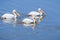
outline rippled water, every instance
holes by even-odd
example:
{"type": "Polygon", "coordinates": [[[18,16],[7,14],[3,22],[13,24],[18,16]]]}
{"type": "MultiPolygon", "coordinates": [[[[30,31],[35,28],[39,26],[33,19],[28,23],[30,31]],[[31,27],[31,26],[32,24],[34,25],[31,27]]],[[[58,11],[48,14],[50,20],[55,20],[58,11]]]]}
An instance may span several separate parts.
{"type": "MultiPolygon", "coordinates": [[[[5,20],[5,22],[2,20],[0,20],[0,40],[60,40],[60,17],[59,19],[60,15],[60,0],[0,0],[0,16],[1,16],[5,13],[9,13],[7,12],[12,13],[12,10],[15,9],[21,14],[21,18],[17,21],[17,23],[18,24],[14,24],[13,22],[8,24],[8,22],[7,24],[5,20]],[[46,17],[42,20],[44,21],[39,22],[36,27],[37,28],[33,29],[33,25],[28,26],[30,25],[28,25],[24,26],[23,24],[19,24],[18,21],[19,23],[21,19],[22,20],[26,17],[28,16],[26,16],[29,12],[35,10],[33,11],[38,11],[36,10],[40,7],[45,11],[46,15],[46,17]]],[[[15,23],[16,23],[16,22],[15,21],[15,23]]]]}

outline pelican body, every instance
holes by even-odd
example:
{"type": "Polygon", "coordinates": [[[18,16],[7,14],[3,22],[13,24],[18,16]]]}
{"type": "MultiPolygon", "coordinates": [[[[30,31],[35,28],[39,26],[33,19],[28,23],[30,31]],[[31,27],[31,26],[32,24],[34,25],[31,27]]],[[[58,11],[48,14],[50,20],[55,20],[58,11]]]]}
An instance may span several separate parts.
{"type": "Polygon", "coordinates": [[[1,16],[3,17],[0,18],[5,19],[14,19],[19,16],[20,16],[15,9],[14,11],[13,9],[13,14],[7,13],[1,16]]]}
{"type": "Polygon", "coordinates": [[[22,22],[22,23],[27,24],[32,24],[37,23],[37,21],[35,17],[33,19],[29,18],[25,18],[22,22]]]}
{"type": "Polygon", "coordinates": [[[34,16],[39,17],[44,15],[44,11],[40,8],[39,7],[38,12],[34,11],[31,11],[28,15],[29,17],[33,17],[34,16]]]}

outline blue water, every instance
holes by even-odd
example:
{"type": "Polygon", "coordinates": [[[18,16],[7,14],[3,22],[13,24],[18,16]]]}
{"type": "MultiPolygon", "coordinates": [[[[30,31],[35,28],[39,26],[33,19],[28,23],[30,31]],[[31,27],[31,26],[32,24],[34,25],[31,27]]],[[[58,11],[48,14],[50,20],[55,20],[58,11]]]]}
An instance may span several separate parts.
{"type": "Polygon", "coordinates": [[[60,0],[0,0],[0,15],[1,17],[4,13],[8,13],[6,12],[12,13],[12,10],[15,9],[22,15],[20,16],[24,16],[22,18],[26,16],[29,12],[35,10],[33,11],[37,11],[38,8],[42,8],[45,12],[46,14],[46,18],[45,16],[44,20],[37,24],[36,28],[34,29],[30,28],[33,26],[27,27],[23,26],[23,24],[17,24],[17,26],[14,26],[13,22],[12,24],[10,24],[4,23],[1,19],[0,22],[0,40],[60,40],[60,17],[59,19],[60,15],[60,0]]]}

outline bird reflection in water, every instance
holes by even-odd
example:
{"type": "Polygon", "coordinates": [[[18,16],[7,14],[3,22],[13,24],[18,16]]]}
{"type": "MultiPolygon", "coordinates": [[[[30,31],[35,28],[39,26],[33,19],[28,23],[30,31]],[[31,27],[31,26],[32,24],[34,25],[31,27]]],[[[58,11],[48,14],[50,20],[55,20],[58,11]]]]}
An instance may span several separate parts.
{"type": "Polygon", "coordinates": [[[19,23],[20,25],[20,20],[16,19],[2,19],[3,23],[9,24],[13,24],[15,28],[19,23]]]}
{"type": "Polygon", "coordinates": [[[37,23],[32,23],[34,24],[23,24],[25,28],[28,28],[29,27],[33,29],[34,31],[35,27],[36,29],[37,23]]]}
{"type": "Polygon", "coordinates": [[[28,24],[23,23],[20,19],[2,19],[3,22],[9,24],[13,24],[15,28],[16,27],[17,27],[18,24],[23,24],[25,28],[26,26],[27,28],[30,27],[33,29],[35,29],[38,23],[39,23],[44,19],[45,15],[44,17],[42,16],[41,16],[38,18],[39,22],[38,21],[35,23],[29,23],[31,24],[27,23],[28,24]]]}
{"type": "Polygon", "coordinates": [[[8,19],[3,19],[3,21],[2,19],[3,23],[9,24],[13,24],[15,28],[16,27],[17,27],[18,24],[23,24],[25,28],[26,27],[32,26],[32,29],[35,29],[37,24],[37,23],[25,24],[20,21],[21,20],[15,19],[16,20],[8,19]]]}

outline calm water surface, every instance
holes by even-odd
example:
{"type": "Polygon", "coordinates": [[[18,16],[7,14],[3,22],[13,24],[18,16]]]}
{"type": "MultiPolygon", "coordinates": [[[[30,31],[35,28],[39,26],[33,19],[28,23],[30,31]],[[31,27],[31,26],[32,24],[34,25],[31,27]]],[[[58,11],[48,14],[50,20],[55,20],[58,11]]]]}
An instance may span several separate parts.
{"type": "Polygon", "coordinates": [[[25,17],[26,17],[26,16],[29,12],[35,10],[33,11],[38,11],[36,10],[40,7],[45,11],[46,15],[46,16],[43,21],[39,22],[34,30],[32,25],[28,26],[24,26],[23,24],[14,24],[13,22],[9,24],[5,22],[2,21],[4,20],[0,20],[0,40],[60,40],[60,0],[0,0],[0,15],[1,17],[4,13],[8,13],[6,12],[12,13],[12,10],[15,9],[20,13],[22,17],[20,17],[22,18],[18,20],[20,21],[21,20],[25,17]]]}

